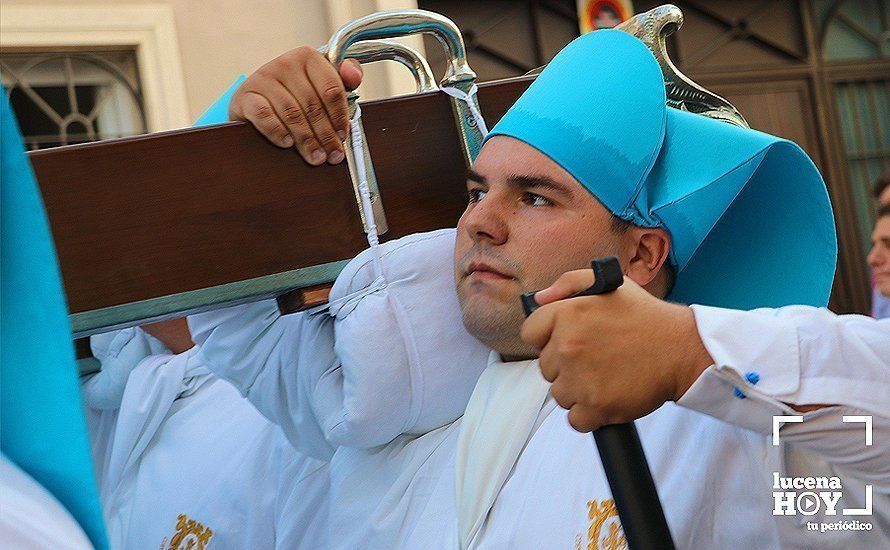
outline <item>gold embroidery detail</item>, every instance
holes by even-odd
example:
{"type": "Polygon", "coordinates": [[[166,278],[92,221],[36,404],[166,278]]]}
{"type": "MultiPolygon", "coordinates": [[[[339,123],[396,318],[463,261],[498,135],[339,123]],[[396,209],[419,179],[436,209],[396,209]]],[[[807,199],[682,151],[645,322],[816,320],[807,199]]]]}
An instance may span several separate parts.
{"type": "Polygon", "coordinates": [[[588,530],[587,545],[587,550],[626,550],[628,547],[613,499],[608,499],[601,501],[587,501],[588,513],[588,518],[591,522],[588,530]],[[606,526],[605,531],[602,529],[606,526]]]}
{"type": "Polygon", "coordinates": [[[617,520],[609,524],[608,529],[608,535],[603,539],[601,547],[605,550],[627,550],[628,546],[620,521],[617,520]]]}
{"type": "Polygon", "coordinates": [[[190,519],[184,514],[179,514],[176,526],[176,532],[171,539],[168,550],[206,550],[213,535],[213,531],[192,519],[190,519]]]}

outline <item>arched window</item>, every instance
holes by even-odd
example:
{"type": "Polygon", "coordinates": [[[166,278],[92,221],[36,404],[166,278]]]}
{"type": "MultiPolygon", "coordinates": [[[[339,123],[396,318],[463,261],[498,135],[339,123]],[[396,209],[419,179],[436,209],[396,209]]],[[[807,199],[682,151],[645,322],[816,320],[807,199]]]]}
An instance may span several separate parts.
{"type": "Polygon", "coordinates": [[[12,107],[16,113],[26,145],[30,150],[138,134],[147,132],[140,84],[136,67],[135,51],[130,50],[94,52],[35,51],[5,52],[0,56],[0,73],[12,107]]]}
{"type": "Polygon", "coordinates": [[[844,60],[890,58],[890,3],[883,0],[815,0],[813,8],[820,32],[823,59],[827,61],[844,60]]]}

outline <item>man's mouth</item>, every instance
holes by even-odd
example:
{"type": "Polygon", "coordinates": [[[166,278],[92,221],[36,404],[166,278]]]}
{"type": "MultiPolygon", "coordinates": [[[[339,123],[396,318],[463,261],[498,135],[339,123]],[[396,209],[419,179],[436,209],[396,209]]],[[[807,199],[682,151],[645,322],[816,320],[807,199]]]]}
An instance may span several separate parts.
{"type": "Polygon", "coordinates": [[[487,280],[512,280],[514,277],[489,263],[477,260],[469,262],[466,271],[468,278],[487,280]]]}

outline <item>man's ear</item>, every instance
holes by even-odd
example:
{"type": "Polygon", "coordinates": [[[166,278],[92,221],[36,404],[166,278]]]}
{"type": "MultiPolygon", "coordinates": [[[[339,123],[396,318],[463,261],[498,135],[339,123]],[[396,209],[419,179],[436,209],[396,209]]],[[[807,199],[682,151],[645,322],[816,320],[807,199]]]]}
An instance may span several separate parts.
{"type": "Polygon", "coordinates": [[[645,287],[654,281],[661,270],[662,265],[668,260],[671,241],[670,236],[663,228],[647,228],[635,226],[630,229],[630,241],[634,247],[626,269],[626,275],[641,286],[645,287]]]}

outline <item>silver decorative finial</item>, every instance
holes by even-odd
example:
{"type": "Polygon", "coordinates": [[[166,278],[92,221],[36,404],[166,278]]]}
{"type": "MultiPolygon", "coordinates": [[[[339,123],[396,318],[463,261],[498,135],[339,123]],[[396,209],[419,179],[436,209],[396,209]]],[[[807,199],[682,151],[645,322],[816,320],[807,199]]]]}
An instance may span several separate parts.
{"type": "Polygon", "coordinates": [[[618,25],[616,29],[626,32],[642,40],[654,55],[662,70],[666,88],[667,102],[669,106],[744,127],[749,128],[747,121],[730,102],[696,83],[682,73],[674,64],[669,57],[666,46],[666,38],[678,30],[683,25],[683,14],[676,5],[667,4],[637,15],[618,25]]]}

